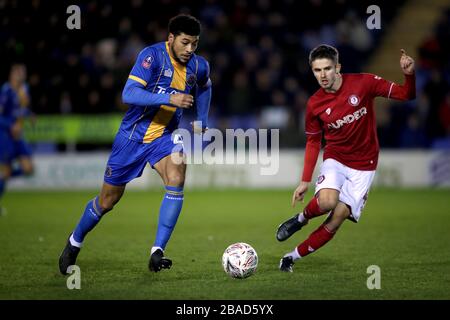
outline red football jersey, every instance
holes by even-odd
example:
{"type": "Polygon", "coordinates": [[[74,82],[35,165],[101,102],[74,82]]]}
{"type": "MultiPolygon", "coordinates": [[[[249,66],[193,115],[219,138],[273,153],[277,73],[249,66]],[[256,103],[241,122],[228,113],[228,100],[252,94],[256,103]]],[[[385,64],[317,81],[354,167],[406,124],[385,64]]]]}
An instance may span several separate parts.
{"type": "Polygon", "coordinates": [[[401,86],[372,74],[342,74],[342,86],[334,93],[330,93],[321,88],[308,100],[305,123],[306,133],[309,139],[312,135],[324,133],[326,142],[323,159],[332,158],[351,168],[359,170],[375,170],[378,162],[379,147],[374,109],[374,98],[378,96],[403,100],[415,97],[415,90],[414,75],[406,77],[405,85],[401,86]]]}

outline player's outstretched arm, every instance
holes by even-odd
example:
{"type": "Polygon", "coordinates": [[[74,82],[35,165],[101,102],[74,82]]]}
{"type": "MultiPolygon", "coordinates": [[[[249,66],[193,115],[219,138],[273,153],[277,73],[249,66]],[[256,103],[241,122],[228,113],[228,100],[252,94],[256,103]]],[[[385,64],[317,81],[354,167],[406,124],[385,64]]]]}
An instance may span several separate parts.
{"type": "Polygon", "coordinates": [[[393,84],[389,98],[403,101],[410,100],[414,99],[416,97],[415,80],[415,62],[411,57],[407,55],[405,50],[401,49],[400,65],[401,69],[405,76],[405,81],[403,85],[393,84]]]}
{"type": "Polygon", "coordinates": [[[124,103],[132,105],[145,107],[149,106],[170,105],[177,107],[184,108],[188,108],[192,107],[193,103],[193,96],[191,95],[181,93],[173,94],[157,94],[148,92],[142,84],[132,79],[128,79],[122,93],[122,99],[124,103]]]}
{"type": "Polygon", "coordinates": [[[157,94],[148,92],[142,84],[132,79],[128,79],[125,85],[124,89],[122,93],[122,101],[126,104],[145,107],[155,105],[169,104],[170,100],[170,94],[157,94]]]}

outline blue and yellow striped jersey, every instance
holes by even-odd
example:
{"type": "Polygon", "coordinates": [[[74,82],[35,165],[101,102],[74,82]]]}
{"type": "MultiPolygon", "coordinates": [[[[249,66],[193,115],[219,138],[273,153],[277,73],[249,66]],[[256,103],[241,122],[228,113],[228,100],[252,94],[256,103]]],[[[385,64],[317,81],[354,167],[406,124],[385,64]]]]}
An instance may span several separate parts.
{"type": "Polygon", "coordinates": [[[178,126],[182,113],[182,109],[169,105],[169,95],[176,93],[190,93],[198,86],[202,87],[210,83],[209,76],[209,66],[207,61],[202,57],[194,54],[186,65],[177,62],[170,54],[167,42],[161,42],[145,48],[139,54],[135,64],[130,73],[127,83],[131,81],[138,83],[155,98],[145,106],[131,104],[123,119],[118,132],[132,140],[149,143],[165,134],[171,134],[178,126]]]}
{"type": "MultiPolygon", "coordinates": [[[[27,105],[21,105],[18,93],[14,90],[8,82],[0,86],[0,134],[10,135],[10,131],[11,127],[16,121],[29,115],[30,113],[27,105]]],[[[28,85],[24,83],[24,88],[27,95],[28,95],[28,85]]]]}

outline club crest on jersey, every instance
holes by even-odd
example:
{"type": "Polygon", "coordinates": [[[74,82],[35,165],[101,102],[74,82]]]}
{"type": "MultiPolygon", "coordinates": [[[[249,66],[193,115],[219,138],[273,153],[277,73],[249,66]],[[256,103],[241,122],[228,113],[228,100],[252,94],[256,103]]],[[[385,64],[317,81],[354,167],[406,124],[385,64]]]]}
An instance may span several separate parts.
{"type": "Polygon", "coordinates": [[[147,55],[149,56],[146,56],[142,62],[142,64],[141,64],[143,68],[148,69],[150,68],[153,61],[153,57],[151,55],[147,55]]]}
{"type": "Polygon", "coordinates": [[[321,184],[325,179],[325,176],[324,175],[320,175],[317,179],[317,184],[321,184]]]}
{"type": "Polygon", "coordinates": [[[327,108],[325,112],[328,116],[329,115],[331,114],[331,108],[327,108]]]}
{"type": "Polygon", "coordinates": [[[109,166],[108,165],[105,171],[105,176],[107,177],[111,177],[112,175],[112,168],[109,166]]]}
{"type": "Polygon", "coordinates": [[[164,76],[167,77],[171,78],[173,74],[172,70],[170,69],[166,69],[164,72],[164,76]]]}
{"type": "Polygon", "coordinates": [[[197,78],[196,80],[196,76],[195,74],[191,74],[191,76],[190,74],[186,81],[187,84],[191,87],[195,85],[197,78]]]}
{"type": "Polygon", "coordinates": [[[358,106],[360,102],[360,101],[359,97],[355,95],[351,95],[348,99],[348,103],[353,106],[358,106]]]}

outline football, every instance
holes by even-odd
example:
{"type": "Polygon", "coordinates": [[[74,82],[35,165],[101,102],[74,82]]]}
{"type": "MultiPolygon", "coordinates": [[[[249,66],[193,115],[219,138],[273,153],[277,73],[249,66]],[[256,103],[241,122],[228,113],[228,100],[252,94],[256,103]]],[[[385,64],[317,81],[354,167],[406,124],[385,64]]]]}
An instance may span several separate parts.
{"type": "Polygon", "coordinates": [[[223,254],[222,259],[222,263],[224,270],[227,274],[233,278],[241,279],[246,278],[250,276],[256,271],[258,263],[258,257],[256,252],[254,248],[247,243],[239,242],[240,243],[235,243],[228,246],[223,254]]]}

